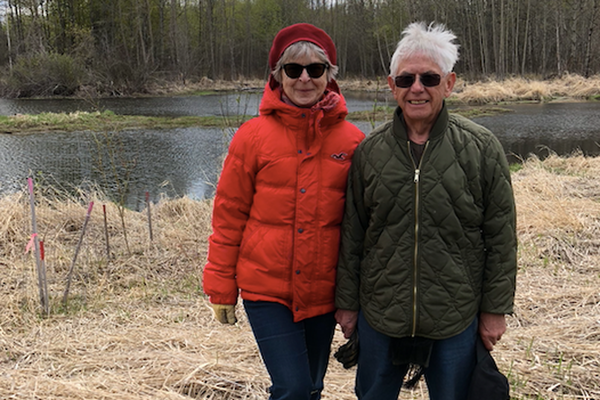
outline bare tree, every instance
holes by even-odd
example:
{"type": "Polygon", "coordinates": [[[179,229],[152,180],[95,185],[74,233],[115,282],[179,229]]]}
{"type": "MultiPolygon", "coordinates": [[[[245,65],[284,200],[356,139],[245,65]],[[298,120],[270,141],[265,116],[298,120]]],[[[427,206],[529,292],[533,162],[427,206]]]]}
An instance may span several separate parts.
{"type": "Polygon", "coordinates": [[[591,67],[590,69],[592,54],[592,41],[593,37],[594,29],[597,23],[598,5],[598,0],[591,0],[591,10],[587,33],[585,48],[585,56],[584,60],[583,73],[585,77],[589,77],[591,73],[591,67]]]}
{"type": "Polygon", "coordinates": [[[299,22],[311,22],[329,33],[337,44],[340,76],[378,77],[387,74],[389,58],[404,28],[412,21],[441,22],[457,34],[462,49],[457,71],[471,77],[512,74],[562,74],[567,71],[588,76],[600,72],[600,38],[597,31],[599,0],[380,0],[5,0],[7,5],[4,18],[4,48],[10,47],[4,70],[8,74],[12,66],[36,54],[57,54],[75,58],[89,70],[89,76],[116,94],[124,91],[142,90],[157,73],[186,81],[206,76],[212,78],[267,77],[266,60],[273,36],[284,26],[299,22]]]}

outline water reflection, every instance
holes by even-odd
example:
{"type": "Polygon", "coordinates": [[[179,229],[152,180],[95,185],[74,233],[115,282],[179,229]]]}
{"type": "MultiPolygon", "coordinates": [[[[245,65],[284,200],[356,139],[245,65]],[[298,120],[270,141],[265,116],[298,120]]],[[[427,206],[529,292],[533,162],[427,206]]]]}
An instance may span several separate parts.
{"type": "Polygon", "coordinates": [[[134,98],[77,99],[0,99],[0,115],[31,114],[38,114],[43,112],[68,113],[79,111],[85,111],[90,112],[100,110],[110,110],[120,115],[165,116],[212,116],[245,115],[257,115],[261,95],[254,93],[226,93],[202,96],[185,96],[134,98]]]}
{"type": "Polygon", "coordinates": [[[88,189],[95,186],[109,193],[116,202],[122,192],[125,196],[127,206],[134,209],[142,209],[146,190],[154,202],[162,196],[175,197],[186,195],[198,199],[212,197],[220,165],[228,140],[228,133],[216,128],[212,129],[186,128],[166,131],[156,131],[148,130],[101,134],[87,132],[40,134],[20,136],[0,135],[0,193],[14,192],[24,187],[27,176],[33,175],[49,184],[55,185],[67,190],[78,188],[88,189]]]}
{"type": "Polygon", "coordinates": [[[494,116],[474,118],[474,121],[489,128],[499,138],[511,162],[516,162],[526,157],[530,154],[535,154],[543,158],[552,152],[561,155],[568,155],[576,151],[580,151],[584,154],[592,156],[600,155],[600,103],[552,103],[548,104],[538,104],[507,106],[513,113],[494,116]]]}

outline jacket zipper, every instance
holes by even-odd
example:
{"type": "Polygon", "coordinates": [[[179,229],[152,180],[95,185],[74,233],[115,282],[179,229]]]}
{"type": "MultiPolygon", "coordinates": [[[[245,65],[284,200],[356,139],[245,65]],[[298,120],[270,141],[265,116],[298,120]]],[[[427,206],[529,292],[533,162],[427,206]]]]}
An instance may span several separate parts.
{"type": "Polygon", "coordinates": [[[420,198],[419,194],[420,182],[420,177],[422,162],[429,143],[429,141],[426,142],[425,147],[421,155],[418,166],[416,165],[412,155],[412,153],[409,140],[408,145],[409,156],[411,159],[415,169],[413,178],[415,186],[415,210],[414,233],[413,273],[413,312],[412,331],[411,336],[416,337],[417,321],[417,303],[418,287],[417,283],[418,275],[418,262],[417,262],[419,250],[418,236],[420,228],[419,221],[419,212],[420,198]]]}

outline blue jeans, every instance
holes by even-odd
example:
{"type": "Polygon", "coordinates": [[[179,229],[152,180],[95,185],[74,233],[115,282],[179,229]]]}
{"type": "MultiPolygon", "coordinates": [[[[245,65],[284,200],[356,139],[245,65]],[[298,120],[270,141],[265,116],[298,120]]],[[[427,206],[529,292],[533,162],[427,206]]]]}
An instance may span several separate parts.
{"type": "Polygon", "coordinates": [[[269,400],[319,400],[324,386],[323,379],[327,369],[330,351],[335,325],[334,312],[296,322],[294,322],[292,312],[285,306],[278,303],[261,301],[257,302],[244,301],[244,306],[262,357],[271,378],[272,383],[269,400]]]}
{"type": "MultiPolygon", "coordinates": [[[[443,340],[436,341],[432,350],[429,367],[425,371],[425,376],[431,400],[465,400],[472,372],[476,362],[475,345],[478,332],[478,319],[476,318],[465,331],[453,337],[443,340]]],[[[397,400],[403,381],[408,369],[408,365],[393,365],[390,350],[391,338],[373,329],[367,322],[360,311],[358,321],[359,343],[360,348],[357,374],[356,379],[356,394],[359,400],[397,400]]]]}

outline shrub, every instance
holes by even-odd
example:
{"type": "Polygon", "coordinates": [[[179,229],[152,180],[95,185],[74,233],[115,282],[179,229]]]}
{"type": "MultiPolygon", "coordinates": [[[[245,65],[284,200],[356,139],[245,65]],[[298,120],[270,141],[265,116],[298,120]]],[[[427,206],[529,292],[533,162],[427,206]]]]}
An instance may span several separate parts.
{"type": "Polygon", "coordinates": [[[18,97],[46,96],[57,95],[61,95],[65,96],[72,95],[79,87],[85,75],[85,70],[73,57],[54,53],[49,54],[45,53],[41,53],[33,55],[22,56],[17,59],[8,80],[9,89],[18,97]]]}

